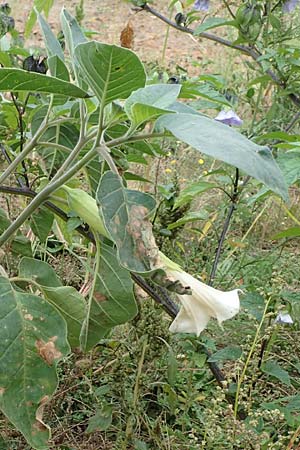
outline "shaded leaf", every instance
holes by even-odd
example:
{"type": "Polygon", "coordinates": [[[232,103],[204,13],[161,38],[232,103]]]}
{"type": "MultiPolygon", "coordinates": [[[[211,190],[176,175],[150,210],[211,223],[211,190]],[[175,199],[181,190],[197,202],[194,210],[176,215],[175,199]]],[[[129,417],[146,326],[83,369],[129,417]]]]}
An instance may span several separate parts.
{"type": "Polygon", "coordinates": [[[86,428],[86,433],[92,433],[98,430],[103,431],[104,431],[110,427],[112,420],[112,415],[113,409],[111,405],[106,405],[101,408],[101,409],[97,411],[95,415],[89,418],[88,425],[87,430],[86,428]]]}
{"type": "Polygon", "coordinates": [[[292,227],[278,233],[271,238],[273,239],[277,239],[293,237],[300,237],[300,227],[292,227]]]}
{"type": "Polygon", "coordinates": [[[107,171],[102,177],[97,192],[97,199],[100,215],[111,237],[117,246],[119,259],[122,265],[129,270],[136,272],[147,272],[152,270],[157,264],[158,250],[155,243],[152,232],[152,225],[149,220],[149,213],[155,209],[155,201],[150,195],[137,191],[131,191],[124,188],[120,177],[111,171],[107,171]]]}
{"type": "Polygon", "coordinates": [[[291,381],[289,375],[287,371],[281,368],[278,362],[273,360],[273,361],[270,360],[262,364],[261,368],[262,372],[263,372],[276,378],[279,380],[284,384],[288,386],[291,386],[291,381]]]}
{"type": "Polygon", "coordinates": [[[39,239],[43,244],[46,241],[54,220],[54,215],[46,208],[41,207],[32,214],[31,219],[31,223],[30,225],[33,232],[39,239]]]}
{"type": "Polygon", "coordinates": [[[171,230],[182,226],[188,223],[190,223],[201,220],[206,220],[208,217],[208,212],[206,211],[201,211],[197,212],[191,212],[185,215],[181,218],[169,225],[168,224],[168,229],[171,230]]]}
{"type": "Polygon", "coordinates": [[[208,362],[215,362],[229,360],[235,361],[239,359],[242,355],[242,350],[240,347],[236,346],[228,346],[214,353],[209,357],[208,362]]]}
{"type": "Polygon", "coordinates": [[[86,303],[83,297],[75,288],[68,286],[63,286],[56,274],[50,265],[44,262],[29,258],[23,258],[20,263],[19,268],[19,276],[31,280],[39,285],[40,289],[45,297],[57,310],[67,323],[68,336],[68,340],[72,348],[79,347],[79,338],[80,332],[85,315],[86,307],[86,303]]]}
{"type": "Polygon", "coordinates": [[[133,283],[129,272],[119,265],[115,249],[101,242],[101,251],[99,269],[97,276],[94,296],[88,323],[86,323],[84,332],[87,334],[85,350],[89,350],[114,327],[130,320],[137,314],[137,307],[133,291],[133,283]]]}
{"type": "Polygon", "coordinates": [[[215,188],[217,185],[215,184],[203,181],[198,181],[194,183],[193,183],[182,190],[177,198],[176,197],[175,203],[173,209],[175,209],[181,206],[189,203],[196,197],[207,190],[215,188]]]}

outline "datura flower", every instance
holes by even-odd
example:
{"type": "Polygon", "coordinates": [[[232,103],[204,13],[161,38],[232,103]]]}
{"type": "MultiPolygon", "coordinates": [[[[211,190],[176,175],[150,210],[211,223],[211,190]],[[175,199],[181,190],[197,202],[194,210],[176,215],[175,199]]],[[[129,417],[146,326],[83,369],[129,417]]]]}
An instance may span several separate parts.
{"type": "Polygon", "coordinates": [[[293,12],[297,5],[298,5],[299,1],[300,0],[289,0],[285,1],[282,8],[284,13],[289,13],[293,12]]]}
{"type": "Polygon", "coordinates": [[[207,12],[209,10],[210,2],[209,0],[196,0],[193,7],[194,9],[199,11],[203,11],[207,12]]]}
{"type": "Polygon", "coordinates": [[[223,123],[227,125],[234,126],[240,126],[243,124],[243,120],[232,110],[226,110],[228,111],[223,110],[219,112],[219,113],[215,118],[215,120],[223,123]]]}
{"type": "Polygon", "coordinates": [[[162,260],[164,264],[164,269],[171,280],[178,281],[184,286],[190,288],[191,295],[183,294],[184,295],[176,294],[181,303],[181,308],[175,319],[170,326],[169,330],[174,333],[193,333],[199,336],[202,331],[206,328],[210,318],[217,318],[219,325],[224,321],[233,317],[239,312],[240,305],[238,293],[242,291],[238,289],[226,292],[220,291],[209,286],[203,283],[184,271],[176,264],[170,260],[165,255],[160,254],[162,260]]]}

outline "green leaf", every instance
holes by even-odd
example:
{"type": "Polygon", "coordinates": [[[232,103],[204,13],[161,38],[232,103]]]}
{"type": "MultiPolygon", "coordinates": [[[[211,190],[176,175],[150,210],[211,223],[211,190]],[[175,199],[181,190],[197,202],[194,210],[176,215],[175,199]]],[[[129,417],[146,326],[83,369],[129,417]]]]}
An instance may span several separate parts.
{"type": "Polygon", "coordinates": [[[285,152],[279,153],[277,161],[279,166],[283,173],[286,182],[289,187],[300,180],[300,150],[293,150],[285,152]]]}
{"type": "Polygon", "coordinates": [[[63,8],[60,16],[62,28],[67,48],[73,61],[74,56],[74,51],[77,45],[82,43],[87,42],[87,40],[80,26],[75,18],[64,8],[63,8]]]}
{"type": "Polygon", "coordinates": [[[185,215],[172,224],[168,225],[168,229],[171,230],[182,226],[188,223],[190,223],[201,220],[205,220],[209,217],[207,211],[200,211],[198,212],[191,212],[185,215]]]}
{"type": "MultiPolygon", "coordinates": [[[[19,231],[12,241],[11,245],[11,249],[12,253],[17,254],[24,256],[32,256],[31,241],[20,233],[19,231]]],[[[0,208],[0,234],[4,232],[9,226],[11,222],[8,218],[4,209],[0,208]]]]}
{"type": "Polygon", "coordinates": [[[47,63],[51,74],[52,76],[68,82],[69,80],[69,73],[67,68],[63,61],[57,56],[52,56],[47,59],[47,63]]]}
{"type": "Polygon", "coordinates": [[[183,205],[185,205],[189,203],[196,197],[207,190],[215,188],[216,186],[215,184],[203,181],[199,181],[194,183],[193,183],[187,187],[182,190],[179,195],[175,202],[173,209],[175,209],[183,205]]]}
{"type": "Polygon", "coordinates": [[[150,85],[133,92],[126,101],[124,107],[128,116],[136,127],[147,121],[158,117],[165,113],[169,106],[175,102],[179,94],[181,86],[179,85],[157,84],[159,85],[150,85]]]}
{"type": "Polygon", "coordinates": [[[66,326],[65,322],[55,309],[43,299],[35,295],[15,290],[7,278],[0,277],[0,409],[24,436],[32,447],[39,450],[48,449],[47,442],[50,436],[49,428],[42,422],[43,408],[57,387],[56,365],[58,360],[69,352],[66,326]]]}
{"type": "Polygon", "coordinates": [[[112,239],[117,246],[119,259],[121,263],[126,269],[142,273],[150,271],[155,267],[157,254],[155,244],[153,241],[152,228],[149,218],[149,214],[155,209],[155,202],[153,198],[147,194],[137,191],[131,191],[124,188],[120,177],[111,171],[107,171],[101,179],[97,193],[97,201],[99,205],[99,213],[112,239]]]}
{"type": "Polygon", "coordinates": [[[43,244],[47,239],[49,233],[52,227],[54,217],[53,213],[52,213],[46,208],[41,207],[41,208],[37,210],[32,214],[31,219],[31,223],[30,225],[33,232],[39,239],[43,244]]]}
{"type": "MultiPolygon", "coordinates": [[[[195,98],[202,97],[216,103],[230,107],[231,103],[228,101],[224,95],[220,94],[220,92],[208,83],[185,83],[182,88],[180,95],[180,98],[190,98],[194,99],[195,98]]],[[[199,102],[201,105],[201,101],[196,101],[191,103],[196,106],[199,102]]]]}
{"type": "Polygon", "coordinates": [[[48,56],[49,57],[53,56],[57,56],[62,61],[64,61],[64,54],[61,46],[58,40],[52,31],[49,25],[46,20],[45,20],[41,14],[38,14],[38,19],[39,23],[44,39],[48,56]]]}
{"type": "Polygon", "coordinates": [[[250,313],[258,322],[260,322],[263,316],[263,312],[265,307],[265,302],[263,296],[257,293],[249,292],[250,293],[246,293],[243,297],[242,306],[243,310],[250,313]]]}
{"type": "Polygon", "coordinates": [[[291,381],[289,375],[287,371],[281,368],[277,361],[272,361],[270,360],[262,364],[261,371],[276,378],[282,382],[284,384],[288,386],[291,386],[291,381]]]}
{"type": "Polygon", "coordinates": [[[240,347],[236,346],[228,346],[216,352],[209,357],[208,362],[215,362],[229,360],[235,361],[239,359],[242,355],[242,350],[240,347]]]}
{"type": "Polygon", "coordinates": [[[205,116],[177,113],[179,114],[166,115],[159,118],[157,122],[158,127],[163,127],[170,131],[177,139],[179,139],[198,150],[238,168],[262,182],[285,199],[288,198],[287,188],[283,176],[274,159],[268,147],[263,147],[254,143],[227,125],[220,123],[205,116]]]}
{"type": "Polygon", "coordinates": [[[110,424],[111,426],[113,409],[111,405],[106,405],[101,408],[101,409],[97,411],[95,415],[89,418],[88,425],[87,430],[86,428],[86,433],[92,433],[98,430],[99,431],[104,431],[109,428],[110,424]]]}
{"type": "Polygon", "coordinates": [[[278,239],[294,237],[300,237],[300,227],[292,227],[278,233],[271,238],[273,239],[278,239]]]}
{"type": "Polygon", "coordinates": [[[36,22],[37,18],[37,12],[41,12],[44,11],[46,16],[47,17],[52,6],[54,2],[54,0],[34,0],[34,6],[31,11],[28,19],[25,26],[25,37],[28,38],[36,22]]]}
{"type": "Polygon", "coordinates": [[[33,72],[29,72],[21,69],[9,68],[0,68],[0,91],[6,92],[8,91],[19,92],[23,91],[28,92],[38,92],[63,95],[78,98],[85,98],[89,96],[87,93],[75,85],[57,78],[33,72]]]}
{"type": "Polygon", "coordinates": [[[106,105],[117,99],[125,99],[135,90],[145,85],[146,77],[143,65],[137,56],[130,50],[113,45],[104,44],[94,41],[80,44],[75,48],[75,56],[78,62],[83,75],[86,81],[99,100],[102,108],[106,105]]]}
{"type": "Polygon", "coordinates": [[[56,308],[59,313],[65,320],[67,324],[68,336],[68,340],[72,348],[79,347],[79,340],[80,332],[84,318],[85,318],[86,302],[82,296],[75,288],[68,286],[63,286],[56,274],[50,265],[44,262],[30,258],[23,258],[20,263],[19,268],[19,276],[26,279],[31,280],[36,284],[38,284],[46,299],[56,308]]]}
{"type": "Polygon", "coordinates": [[[228,21],[228,19],[227,19],[215,17],[211,17],[211,18],[206,19],[203,23],[196,27],[193,33],[196,37],[202,33],[207,30],[222,26],[232,26],[236,27],[236,24],[234,20],[228,21]]]}
{"type": "Polygon", "coordinates": [[[114,327],[130,320],[137,314],[137,307],[133,291],[133,283],[129,272],[119,265],[115,249],[101,242],[101,251],[99,269],[97,276],[94,297],[91,307],[89,322],[86,326],[87,332],[87,339],[86,350],[90,349],[114,327]]]}

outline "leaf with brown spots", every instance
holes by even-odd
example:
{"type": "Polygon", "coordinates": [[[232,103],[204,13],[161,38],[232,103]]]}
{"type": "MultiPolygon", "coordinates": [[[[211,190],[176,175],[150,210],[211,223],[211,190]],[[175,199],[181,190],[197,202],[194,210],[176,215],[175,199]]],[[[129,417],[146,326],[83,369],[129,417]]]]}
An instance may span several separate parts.
{"type": "Polygon", "coordinates": [[[121,46],[126,48],[131,49],[133,48],[134,38],[134,31],[130,21],[129,21],[125,27],[121,32],[120,36],[120,40],[121,46]]]}
{"type": "Polygon", "coordinates": [[[157,268],[159,257],[159,251],[154,238],[150,218],[151,213],[155,208],[155,200],[150,195],[137,191],[130,190],[125,188],[122,183],[122,179],[116,174],[111,171],[108,171],[102,176],[97,193],[97,198],[99,206],[99,212],[105,225],[117,247],[119,260],[123,267],[130,271],[143,273],[152,271],[157,268]]]}
{"type": "Polygon", "coordinates": [[[56,364],[58,359],[69,352],[66,324],[64,320],[55,308],[41,297],[15,289],[7,277],[0,277],[0,409],[24,436],[32,448],[39,449],[47,449],[50,432],[49,428],[42,422],[43,409],[46,402],[54,392],[57,386],[56,364]]]}
{"type": "Polygon", "coordinates": [[[40,356],[45,360],[47,364],[51,366],[55,360],[60,358],[62,357],[62,353],[56,349],[55,344],[56,339],[57,341],[57,336],[54,336],[50,338],[48,342],[44,342],[43,340],[37,340],[35,345],[37,349],[40,356]]]}

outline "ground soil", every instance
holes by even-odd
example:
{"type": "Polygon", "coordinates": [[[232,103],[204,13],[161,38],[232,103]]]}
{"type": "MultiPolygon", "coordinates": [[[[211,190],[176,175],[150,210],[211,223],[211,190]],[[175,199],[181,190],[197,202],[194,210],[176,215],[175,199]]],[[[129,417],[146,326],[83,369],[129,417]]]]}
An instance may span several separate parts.
{"type": "MultiPolygon", "coordinates": [[[[123,0],[84,0],[84,18],[82,24],[85,29],[96,31],[94,39],[108,43],[120,44],[120,33],[129,20],[134,28],[134,49],[143,61],[161,64],[163,45],[167,29],[167,25],[148,13],[134,11],[131,4],[123,0]]],[[[193,75],[202,72],[201,61],[207,61],[211,58],[217,59],[224,49],[216,44],[209,41],[202,42],[189,35],[171,28],[167,44],[164,66],[169,67],[175,71],[177,64],[189,70],[193,75]]],[[[16,28],[20,31],[24,30],[24,25],[32,8],[33,0],[12,0],[8,3],[12,6],[12,13],[16,21],[16,28]]],[[[64,5],[71,14],[75,14],[75,9],[80,0],[54,0],[54,5],[51,10],[48,20],[54,30],[59,30],[59,14],[64,5]]],[[[154,6],[168,16],[169,12],[167,8],[169,0],[154,1],[154,6]]],[[[32,41],[33,45],[37,45],[40,40],[39,28],[35,26],[32,41]]]]}

